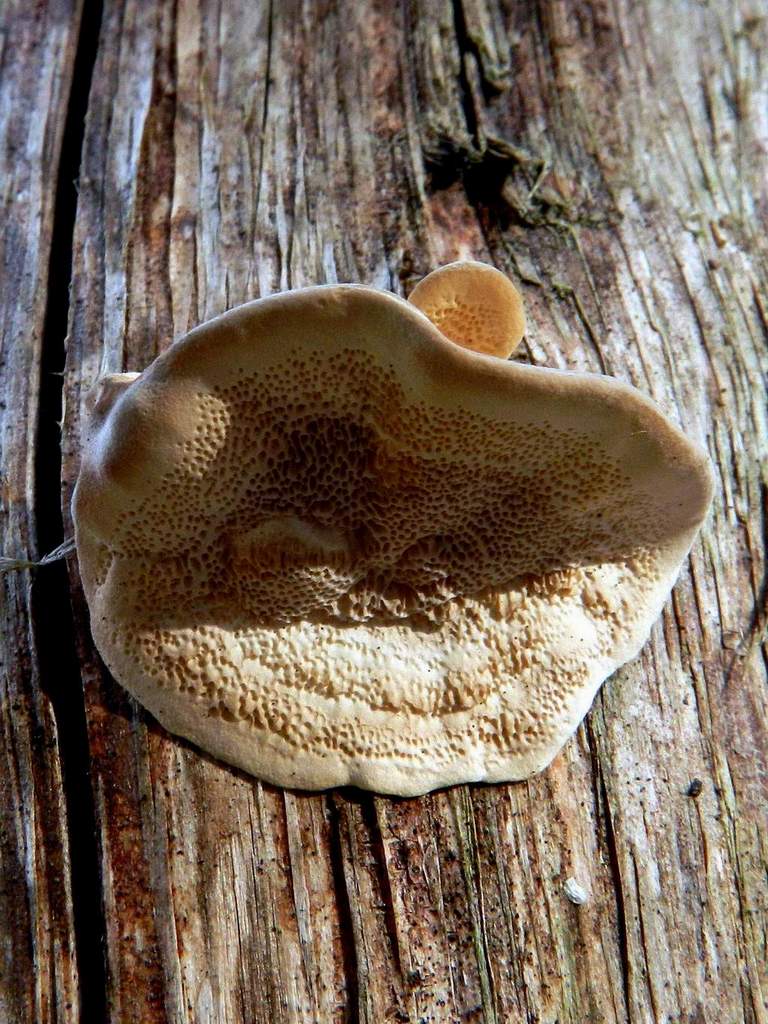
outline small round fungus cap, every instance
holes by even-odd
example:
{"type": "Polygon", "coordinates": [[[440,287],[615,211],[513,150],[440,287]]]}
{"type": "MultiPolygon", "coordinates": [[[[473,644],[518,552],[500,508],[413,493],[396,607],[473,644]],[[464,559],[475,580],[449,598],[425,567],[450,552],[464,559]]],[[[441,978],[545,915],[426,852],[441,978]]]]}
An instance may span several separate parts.
{"type": "Polygon", "coordinates": [[[369,288],[345,285],[304,289],[248,303],[190,332],[138,376],[120,375],[99,385],[73,501],[78,553],[95,642],[110,670],[164,725],[217,757],[277,784],[313,789],[347,784],[406,796],[458,782],[521,779],[543,768],[577,727],[604,678],[640,651],[710,503],[712,482],[707,457],[638,392],[611,379],[542,369],[489,358],[453,344],[415,305],[369,288]]]}
{"type": "Polygon", "coordinates": [[[525,332],[525,317],[521,295],[508,278],[494,267],[474,261],[459,261],[437,269],[418,283],[409,297],[409,302],[421,309],[446,337],[457,344],[478,352],[503,358],[509,357],[518,346],[525,332]]]}

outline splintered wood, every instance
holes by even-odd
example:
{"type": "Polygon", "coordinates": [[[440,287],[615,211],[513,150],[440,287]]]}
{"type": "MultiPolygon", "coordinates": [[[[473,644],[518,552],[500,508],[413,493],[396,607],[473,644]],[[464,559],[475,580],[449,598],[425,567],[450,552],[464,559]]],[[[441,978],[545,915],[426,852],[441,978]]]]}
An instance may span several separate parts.
{"type": "MultiPolygon", "coordinates": [[[[710,453],[717,475],[714,509],[641,656],[607,681],[585,723],[546,772],[522,784],[454,788],[403,801],[350,791],[310,794],[278,790],[221,765],[163,732],[107,674],[95,653],[76,569],[70,575],[87,726],[93,800],[103,914],[107,1019],[114,1024],[282,1024],[286,1022],[632,1022],[760,1024],[768,1019],[765,530],[768,460],[765,154],[768,150],[768,19],[759,2],[490,0],[339,4],[105,0],[81,153],[70,302],[63,433],[64,537],[71,535],[68,502],[77,473],[85,392],[101,373],[140,370],[189,328],[241,302],[283,289],[337,281],[360,282],[407,295],[419,278],[441,263],[470,257],[497,265],[524,294],[529,327],[515,359],[563,369],[608,373],[641,389],[710,453]]],[[[0,1017],[12,1021],[76,1019],[77,986],[61,775],[55,723],[35,661],[46,632],[30,628],[26,574],[5,585],[8,647],[0,712],[8,769],[0,786],[0,900],[27,908],[0,921],[3,948],[0,1017]]],[[[18,239],[38,247],[12,289],[3,283],[5,409],[2,492],[6,557],[34,557],[34,424],[60,125],[78,19],[62,2],[54,26],[28,51],[15,40],[26,16],[18,3],[2,11],[3,129],[10,168],[3,191],[28,190],[18,239]],[[25,109],[25,153],[6,111],[25,109]]]]}

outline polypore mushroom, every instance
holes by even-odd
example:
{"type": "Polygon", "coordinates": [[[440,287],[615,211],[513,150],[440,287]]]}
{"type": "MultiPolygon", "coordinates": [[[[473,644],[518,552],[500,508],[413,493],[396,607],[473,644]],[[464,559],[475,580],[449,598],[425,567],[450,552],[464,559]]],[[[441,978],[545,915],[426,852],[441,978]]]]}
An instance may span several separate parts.
{"type": "Polygon", "coordinates": [[[274,783],[312,789],[347,783],[406,796],[460,781],[521,779],[545,767],[583,718],[602,680],[638,652],[658,615],[709,504],[712,484],[706,456],[639,393],[609,378],[536,368],[478,354],[450,342],[418,308],[394,296],[358,285],[307,288],[250,302],[191,331],[137,377],[110,378],[97,395],[73,503],[79,560],[96,644],[113,675],[165,725],[216,756],[274,783]]]}
{"type": "Polygon", "coordinates": [[[446,337],[460,345],[482,353],[506,358],[514,352],[525,333],[525,319],[522,297],[508,278],[493,267],[474,261],[459,261],[439,268],[420,281],[409,296],[409,301],[423,311],[446,337]]]}

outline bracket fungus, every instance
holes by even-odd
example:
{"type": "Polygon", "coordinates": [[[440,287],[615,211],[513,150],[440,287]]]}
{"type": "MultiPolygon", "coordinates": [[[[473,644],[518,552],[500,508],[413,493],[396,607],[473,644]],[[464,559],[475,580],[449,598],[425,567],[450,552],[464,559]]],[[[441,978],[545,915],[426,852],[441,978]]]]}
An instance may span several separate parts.
{"type": "Polygon", "coordinates": [[[313,789],[346,784],[407,796],[458,782],[520,780],[545,767],[578,726],[603,679],[641,650],[712,499],[712,478],[706,456],[637,391],[610,378],[530,367],[469,349],[508,354],[523,334],[522,306],[516,291],[497,271],[471,263],[442,268],[417,287],[412,302],[356,284],[313,287],[249,302],[191,331],[139,375],[116,375],[97,386],[73,507],[78,553],[95,642],[112,674],[167,727],[227,762],[277,784],[313,789]]]}

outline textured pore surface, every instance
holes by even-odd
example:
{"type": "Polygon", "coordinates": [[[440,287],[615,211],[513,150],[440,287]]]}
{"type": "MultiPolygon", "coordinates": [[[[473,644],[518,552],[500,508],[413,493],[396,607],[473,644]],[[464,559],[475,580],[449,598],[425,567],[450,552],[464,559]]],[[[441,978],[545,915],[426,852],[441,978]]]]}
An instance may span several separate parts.
{"type": "Polygon", "coordinates": [[[459,261],[439,268],[419,282],[409,297],[409,301],[423,311],[445,336],[457,344],[474,351],[505,358],[512,354],[525,332],[525,319],[521,296],[508,278],[493,267],[473,261],[459,261]]]}
{"type": "Polygon", "coordinates": [[[708,476],[702,459],[641,397],[603,380],[537,371],[464,352],[445,342],[425,319],[398,300],[359,288],[314,289],[252,304],[196,331],[133,383],[109,384],[107,401],[99,401],[75,503],[79,551],[96,641],[111,670],[167,725],[217,755],[282,784],[315,787],[347,782],[405,794],[465,779],[522,777],[544,766],[577,725],[604,676],[637,652],[660,608],[708,501],[708,476]]]}

